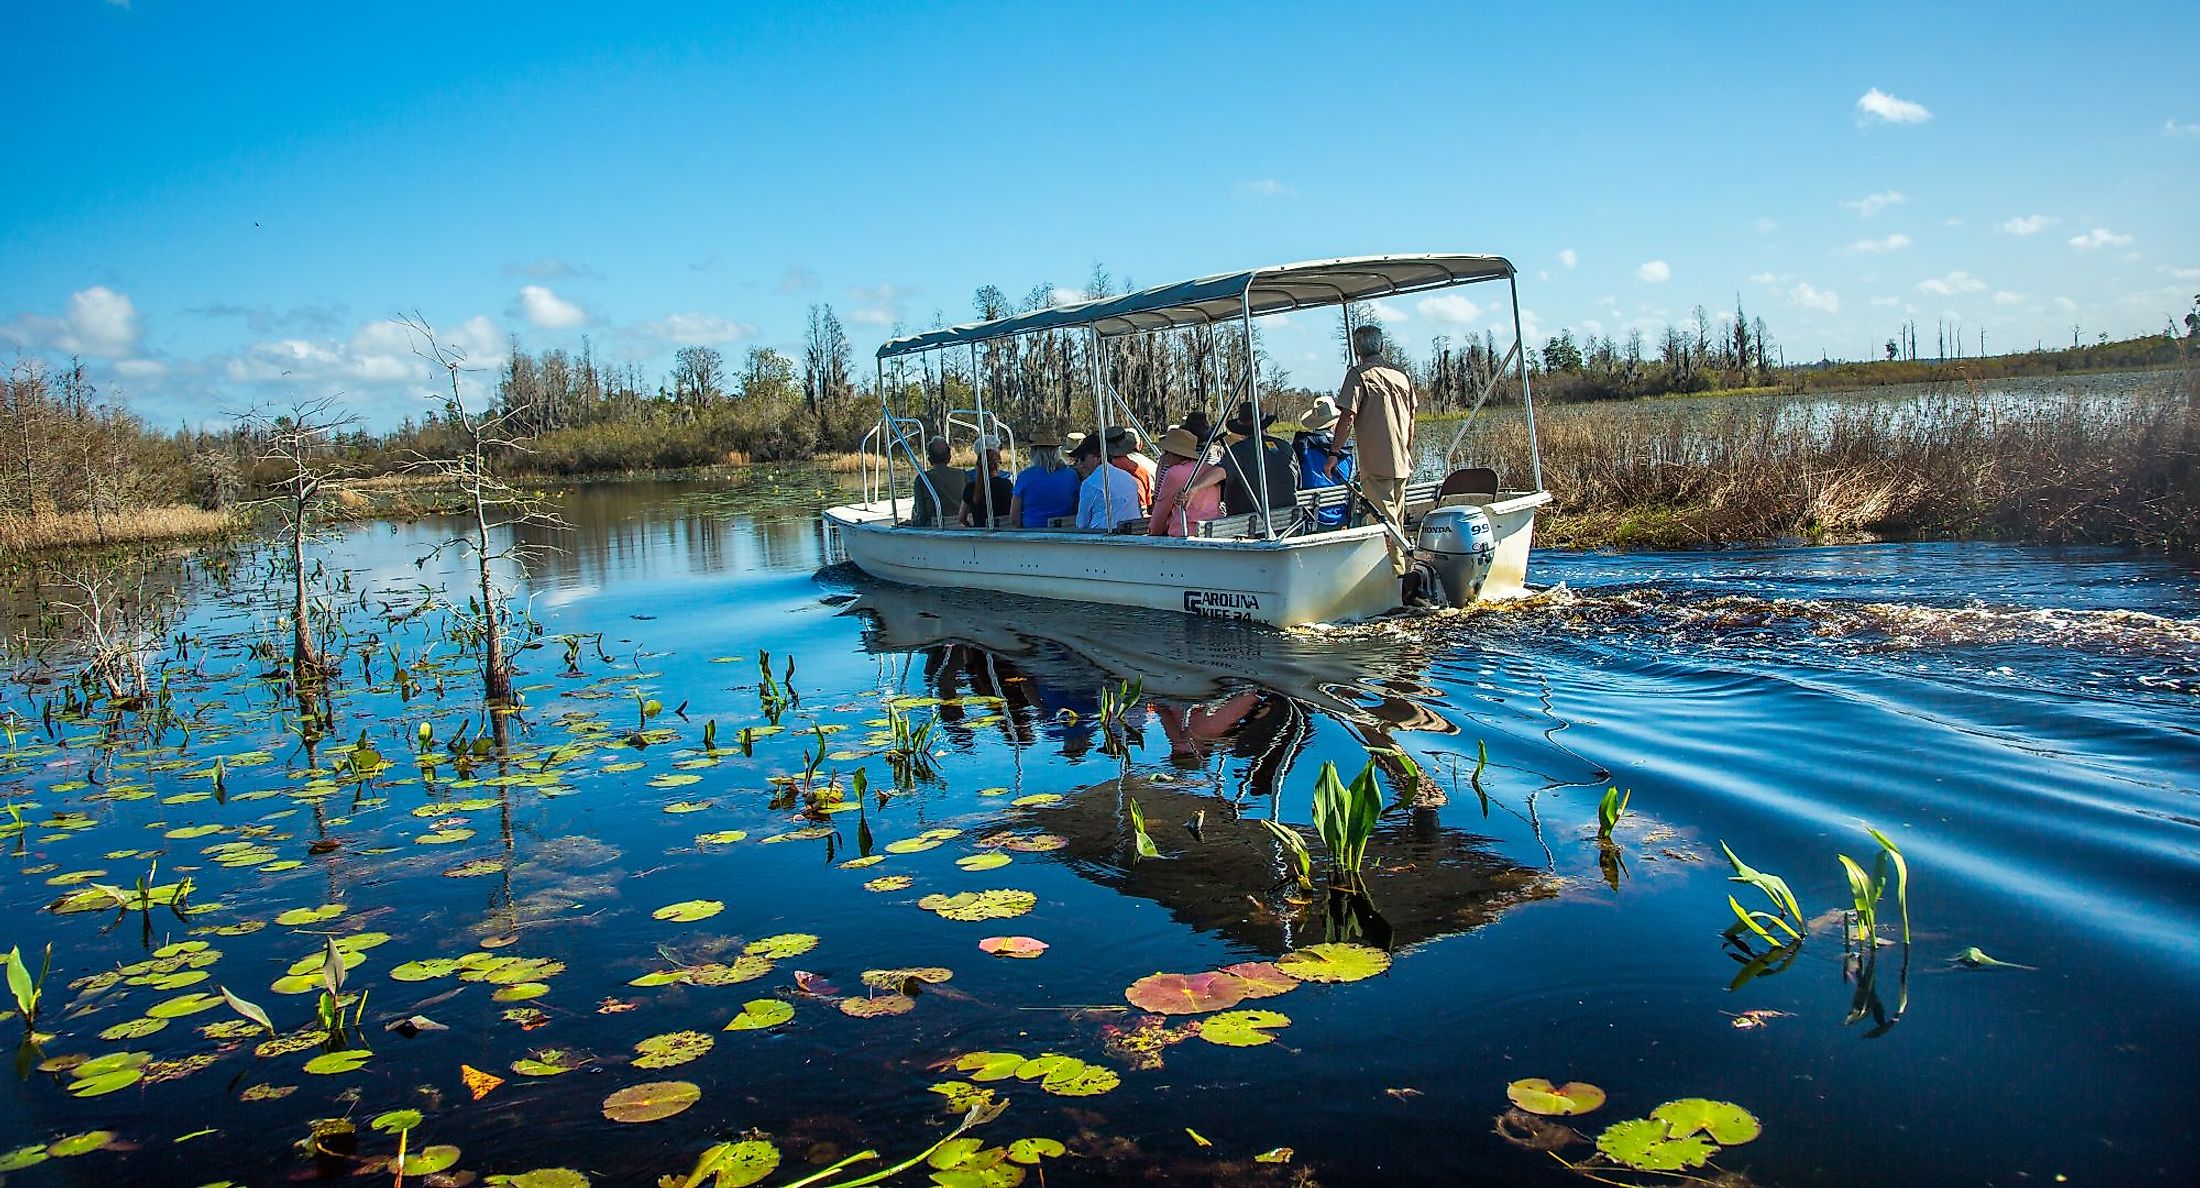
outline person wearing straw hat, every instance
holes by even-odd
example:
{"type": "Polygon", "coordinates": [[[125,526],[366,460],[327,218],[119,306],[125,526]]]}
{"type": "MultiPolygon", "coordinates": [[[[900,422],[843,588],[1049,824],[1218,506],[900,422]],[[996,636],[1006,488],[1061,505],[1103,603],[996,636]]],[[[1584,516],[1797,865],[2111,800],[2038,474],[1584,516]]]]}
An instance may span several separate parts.
{"type": "Polygon", "coordinates": [[[1299,477],[1297,463],[1289,446],[1265,431],[1278,419],[1275,413],[1264,413],[1256,430],[1250,402],[1241,402],[1223,427],[1235,438],[1217,463],[1206,467],[1190,484],[1189,495],[1216,485],[1222,486],[1225,512],[1230,515],[1259,513],[1271,508],[1280,511],[1294,506],[1299,477]],[[1265,476],[1266,492],[1257,490],[1265,476]]]}
{"type": "MultiPolygon", "coordinates": [[[[1333,468],[1330,463],[1335,443],[1332,431],[1340,419],[1340,413],[1333,398],[1325,395],[1316,399],[1311,407],[1298,418],[1304,428],[1293,436],[1293,448],[1300,465],[1300,489],[1305,490],[1340,486],[1353,475],[1353,459],[1348,450],[1337,456],[1333,468]]],[[[1321,527],[1339,527],[1346,523],[1350,509],[1348,503],[1321,509],[1315,516],[1321,527]]]]}
{"type": "MultiPolygon", "coordinates": [[[[1364,324],[1354,329],[1352,341],[1356,360],[1348,370],[1336,399],[1343,412],[1329,454],[1332,474],[1347,442],[1354,445],[1362,490],[1402,529],[1404,521],[1404,488],[1414,464],[1412,445],[1417,398],[1408,375],[1383,357],[1384,334],[1379,326],[1364,324]]],[[[1403,576],[1408,565],[1395,540],[1385,535],[1393,569],[1403,576]]]]}
{"type": "Polygon", "coordinates": [[[1211,485],[1189,498],[1181,498],[1200,469],[1198,458],[1203,443],[1191,430],[1177,426],[1161,436],[1159,441],[1161,476],[1148,524],[1148,535],[1187,537],[1191,525],[1218,518],[1222,513],[1220,486],[1211,485]]]}
{"type": "Polygon", "coordinates": [[[1053,430],[1041,429],[1031,434],[1028,441],[1030,462],[1015,478],[1010,503],[1010,525],[1027,529],[1045,529],[1056,518],[1074,517],[1077,510],[1079,475],[1061,456],[1061,436],[1053,430]]]}
{"type": "Polygon", "coordinates": [[[1141,442],[1135,430],[1125,426],[1111,426],[1106,430],[1105,437],[1109,464],[1132,476],[1137,483],[1141,508],[1149,508],[1153,502],[1158,469],[1155,463],[1140,450],[1141,442]]]}

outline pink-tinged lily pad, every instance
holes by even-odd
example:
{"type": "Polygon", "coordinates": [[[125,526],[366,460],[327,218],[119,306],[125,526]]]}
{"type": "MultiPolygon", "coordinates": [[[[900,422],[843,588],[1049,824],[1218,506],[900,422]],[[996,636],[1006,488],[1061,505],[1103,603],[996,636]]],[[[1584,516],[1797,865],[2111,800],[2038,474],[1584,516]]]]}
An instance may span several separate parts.
{"type": "Polygon", "coordinates": [[[997,936],[983,939],[978,943],[981,950],[992,955],[1009,958],[1034,959],[1040,956],[1050,947],[1048,943],[1028,936],[997,936]]]}
{"type": "Polygon", "coordinates": [[[1565,1116],[1581,1114],[1595,1110],[1606,1101],[1605,1091],[1595,1085],[1583,1082],[1570,1082],[1558,1087],[1546,1078],[1526,1078],[1509,1083],[1506,1096],[1516,1105],[1529,1113],[1548,1116],[1565,1116]]]}
{"type": "Polygon", "coordinates": [[[1132,1005],[1162,1015],[1189,1014],[1223,1010],[1236,1005],[1244,998],[1244,980],[1225,972],[1216,971],[1192,975],[1159,973],[1140,979],[1127,988],[1125,997],[1132,1005]]]}
{"type": "Polygon", "coordinates": [[[1248,1000],[1274,997],[1291,991],[1299,985],[1299,981],[1269,962],[1246,962],[1223,967],[1222,972],[1235,976],[1244,983],[1243,998],[1248,1000]]]}

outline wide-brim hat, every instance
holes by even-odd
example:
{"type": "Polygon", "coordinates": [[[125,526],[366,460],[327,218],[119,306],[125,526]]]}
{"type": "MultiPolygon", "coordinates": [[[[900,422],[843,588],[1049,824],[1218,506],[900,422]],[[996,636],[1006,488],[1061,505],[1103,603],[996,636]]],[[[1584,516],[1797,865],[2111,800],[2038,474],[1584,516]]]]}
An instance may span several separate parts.
{"type": "Polygon", "coordinates": [[[1299,422],[1307,428],[1318,432],[1329,431],[1342,418],[1333,398],[1325,395],[1316,399],[1310,408],[1298,418],[1299,422]]]}
{"type": "Polygon", "coordinates": [[[1062,438],[1058,432],[1048,429],[1040,429],[1031,433],[1027,440],[1027,445],[1034,448],[1059,448],[1062,444],[1062,438]]]}
{"type": "Polygon", "coordinates": [[[1080,431],[1074,431],[1064,435],[1062,443],[1064,447],[1073,451],[1080,447],[1088,436],[1080,431]]]}
{"type": "MultiPolygon", "coordinates": [[[[1252,406],[1249,402],[1239,404],[1225,424],[1226,430],[1241,437],[1253,436],[1255,432],[1252,422],[1252,406]]],[[[1264,413],[1261,419],[1261,428],[1265,429],[1279,419],[1275,413],[1264,413]]]]}
{"type": "Polygon", "coordinates": [[[1181,427],[1177,427],[1169,430],[1161,436],[1157,444],[1161,451],[1189,459],[1197,458],[1200,454],[1201,444],[1199,437],[1189,430],[1181,427]]]}
{"type": "Polygon", "coordinates": [[[1123,457],[1139,450],[1141,443],[1135,430],[1121,426],[1114,426],[1107,429],[1105,439],[1110,457],[1123,457]]]}
{"type": "Polygon", "coordinates": [[[1104,452],[1100,442],[1096,439],[1088,437],[1076,443],[1071,452],[1073,458],[1093,457],[1098,458],[1103,456],[1104,452]]]}

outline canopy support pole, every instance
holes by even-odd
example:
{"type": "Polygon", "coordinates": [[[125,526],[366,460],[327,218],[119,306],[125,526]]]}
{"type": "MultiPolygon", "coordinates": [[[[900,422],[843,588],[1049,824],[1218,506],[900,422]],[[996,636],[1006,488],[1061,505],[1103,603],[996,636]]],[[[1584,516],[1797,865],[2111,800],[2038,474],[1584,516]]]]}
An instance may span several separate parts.
{"type": "MultiPolygon", "coordinates": [[[[979,486],[984,507],[984,528],[990,530],[995,525],[991,482],[992,476],[988,471],[983,444],[987,435],[987,418],[983,385],[981,381],[974,386],[974,399],[978,432],[974,476],[979,486]]],[[[977,344],[971,343],[970,350],[974,374],[977,370],[977,344]]]]}
{"type": "Polygon", "coordinates": [[[1256,504],[1260,507],[1264,540],[1276,540],[1273,519],[1275,509],[1270,503],[1267,484],[1266,435],[1259,392],[1250,301],[1250,281],[1241,295],[1241,307],[1247,383],[1252,419],[1253,439],[1259,485],[1256,504]]]}
{"type": "MultiPolygon", "coordinates": [[[[881,446],[886,458],[887,484],[886,490],[889,515],[897,528],[901,523],[897,492],[898,488],[893,462],[894,437],[896,432],[890,402],[884,382],[883,359],[875,360],[877,368],[877,387],[882,409],[882,419],[880,425],[882,432],[881,446]]],[[[897,375],[901,369],[897,361],[897,375]]]]}
{"type": "MultiPolygon", "coordinates": [[[[1089,351],[1088,356],[1092,372],[1095,399],[1096,433],[1095,441],[1099,452],[1103,499],[1103,515],[1112,520],[1113,515],[1112,490],[1111,486],[1113,466],[1108,454],[1106,439],[1107,419],[1107,390],[1104,379],[1101,339],[1094,327],[1087,326],[1089,351]]],[[[1112,533],[1116,525],[1109,523],[1103,526],[1103,531],[1112,533]]]]}
{"type": "Polygon", "coordinates": [[[1532,473],[1536,492],[1544,490],[1539,447],[1536,433],[1533,404],[1517,289],[1517,276],[1508,276],[1508,287],[1510,292],[1518,356],[1518,372],[1522,388],[1527,432],[1530,439],[1532,473]]]}

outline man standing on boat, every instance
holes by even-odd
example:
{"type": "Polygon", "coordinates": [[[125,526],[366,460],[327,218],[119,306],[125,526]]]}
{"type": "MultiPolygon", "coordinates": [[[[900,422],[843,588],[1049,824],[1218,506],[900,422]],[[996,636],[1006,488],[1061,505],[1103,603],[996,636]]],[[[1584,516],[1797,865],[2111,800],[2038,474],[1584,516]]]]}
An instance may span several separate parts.
{"type": "MultiPolygon", "coordinates": [[[[1383,358],[1383,331],[1375,325],[1363,324],[1354,329],[1352,340],[1356,361],[1347,371],[1336,400],[1342,411],[1328,453],[1329,472],[1334,474],[1348,442],[1353,444],[1360,486],[1402,532],[1404,521],[1404,489],[1414,465],[1412,442],[1417,397],[1407,373],[1383,358]]],[[[1394,537],[1385,534],[1392,568],[1402,576],[1408,567],[1394,537]]]]}

